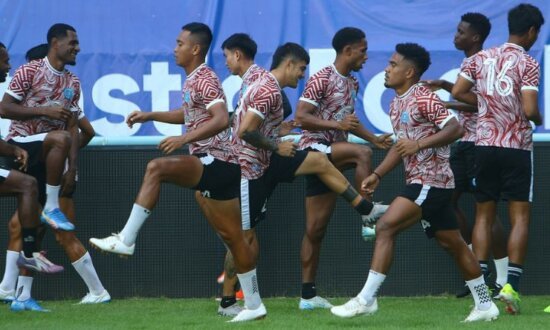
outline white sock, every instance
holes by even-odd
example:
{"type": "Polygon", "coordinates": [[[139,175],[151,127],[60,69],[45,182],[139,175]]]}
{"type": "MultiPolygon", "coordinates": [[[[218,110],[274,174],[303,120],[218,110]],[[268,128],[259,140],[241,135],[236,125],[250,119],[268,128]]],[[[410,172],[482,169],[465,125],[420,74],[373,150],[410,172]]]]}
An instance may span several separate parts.
{"type": "Polygon", "coordinates": [[[259,292],[259,288],[257,280],[256,269],[255,269],[243,274],[237,274],[241,287],[243,291],[245,303],[245,308],[254,310],[258,308],[262,304],[261,298],[259,292]]]}
{"type": "Polygon", "coordinates": [[[17,300],[22,301],[28,300],[31,296],[31,290],[33,281],[33,277],[24,276],[20,276],[19,275],[17,284],[16,295],[15,295],[17,300]]]}
{"type": "Polygon", "coordinates": [[[17,278],[19,273],[19,269],[17,265],[17,260],[19,256],[19,252],[7,250],[6,255],[6,259],[4,276],[0,285],[0,290],[7,292],[13,292],[16,288],[17,278]]]}
{"type": "Polygon", "coordinates": [[[497,274],[496,283],[502,287],[507,283],[508,271],[508,264],[509,260],[507,256],[503,258],[499,259],[494,259],[495,268],[497,274]]]}
{"type": "Polygon", "coordinates": [[[84,281],[87,286],[90,293],[97,296],[101,294],[105,290],[99,278],[93,265],[92,260],[88,252],[86,252],[80,259],[72,263],[72,264],[75,269],[79,274],[84,281]]]}
{"type": "Polygon", "coordinates": [[[123,238],[123,243],[129,246],[133,245],[135,242],[140,229],[145,221],[151,213],[151,211],[139,205],[134,203],[129,217],[125,226],[120,234],[123,238]]]}
{"type": "Polygon", "coordinates": [[[359,292],[358,297],[364,299],[369,306],[373,302],[380,287],[384,281],[386,277],[386,275],[377,272],[370,269],[368,277],[364,286],[360,293],[359,292]]]}
{"type": "Polygon", "coordinates": [[[58,199],[61,185],[55,186],[53,186],[46,184],[46,202],[44,207],[44,211],[50,211],[56,208],[59,208],[59,201],[58,199]]]}
{"type": "Polygon", "coordinates": [[[474,299],[475,305],[478,310],[484,310],[482,311],[488,310],[491,306],[491,298],[490,293],[486,284],[485,283],[483,275],[479,277],[465,282],[469,288],[474,299]]]}
{"type": "Polygon", "coordinates": [[[467,245],[471,252],[472,251],[473,253],[473,247],[472,243],[471,243],[467,245]]]}

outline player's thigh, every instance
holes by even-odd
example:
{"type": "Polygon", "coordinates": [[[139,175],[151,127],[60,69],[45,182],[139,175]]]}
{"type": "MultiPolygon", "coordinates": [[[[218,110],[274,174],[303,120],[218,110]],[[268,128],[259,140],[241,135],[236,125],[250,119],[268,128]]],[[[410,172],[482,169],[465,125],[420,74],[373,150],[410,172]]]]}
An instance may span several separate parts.
{"type": "Polygon", "coordinates": [[[384,215],[377,221],[376,227],[377,235],[386,232],[393,234],[398,233],[410,227],[420,221],[422,213],[421,208],[412,201],[404,197],[398,196],[393,201],[384,215]]]}
{"type": "Polygon", "coordinates": [[[204,198],[201,204],[202,209],[207,211],[207,219],[210,224],[224,239],[233,238],[237,235],[241,235],[242,231],[241,230],[240,211],[238,198],[230,200],[217,200],[208,198],[204,198]]]}
{"type": "Polygon", "coordinates": [[[162,157],[151,160],[148,165],[148,170],[156,172],[160,177],[162,182],[169,182],[184,187],[195,187],[199,182],[203,172],[203,164],[196,156],[179,155],[175,156],[162,157]]]}
{"type": "Polygon", "coordinates": [[[12,170],[0,169],[0,174],[1,178],[0,183],[0,196],[9,196],[33,190],[37,193],[37,186],[36,179],[28,175],[23,173],[16,170],[12,170]]]}
{"type": "Polygon", "coordinates": [[[338,142],[331,145],[331,160],[336,167],[340,169],[349,167],[350,164],[357,165],[355,164],[365,165],[369,163],[372,157],[372,150],[368,146],[357,144],[345,142],[338,142]]]}

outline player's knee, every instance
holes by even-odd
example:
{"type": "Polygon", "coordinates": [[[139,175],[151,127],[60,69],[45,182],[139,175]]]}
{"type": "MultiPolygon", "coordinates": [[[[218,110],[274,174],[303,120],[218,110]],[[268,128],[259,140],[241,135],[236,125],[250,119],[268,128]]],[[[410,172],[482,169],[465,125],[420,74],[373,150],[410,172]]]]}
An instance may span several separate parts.
{"type": "Polygon", "coordinates": [[[146,172],[146,176],[157,176],[160,174],[161,168],[161,161],[158,159],[154,159],[150,161],[149,161],[147,165],[146,172]]]}
{"type": "Polygon", "coordinates": [[[30,195],[32,198],[36,199],[38,195],[38,187],[37,180],[33,177],[29,175],[24,175],[21,180],[21,188],[24,194],[30,195]]]}
{"type": "Polygon", "coordinates": [[[53,131],[47,134],[45,142],[48,143],[48,142],[53,144],[56,146],[63,148],[67,148],[70,146],[71,142],[71,136],[69,132],[67,131],[53,131]]]}
{"type": "Polygon", "coordinates": [[[367,146],[358,145],[358,146],[355,157],[358,164],[364,165],[370,163],[372,156],[373,153],[371,148],[367,146]]]}

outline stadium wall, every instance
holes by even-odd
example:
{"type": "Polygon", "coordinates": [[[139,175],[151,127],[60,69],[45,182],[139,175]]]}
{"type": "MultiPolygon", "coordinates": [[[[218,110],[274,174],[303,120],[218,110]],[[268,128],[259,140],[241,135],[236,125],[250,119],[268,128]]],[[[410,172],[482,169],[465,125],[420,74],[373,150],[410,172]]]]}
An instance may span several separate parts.
{"type": "MultiPolygon", "coordinates": [[[[94,250],[90,251],[101,280],[114,298],[141,296],[150,297],[212,297],[220,293],[216,278],[222,270],[225,248],[200,212],[191,190],[165,185],[162,189],[160,202],[139,235],[135,255],[127,260],[111,255],[102,255],[94,250]]],[[[80,153],[79,181],[75,197],[77,212],[77,235],[89,249],[89,237],[103,237],[120,230],[124,225],[139,187],[148,161],[160,155],[159,151],[151,147],[142,148],[113,147],[109,148],[87,148],[80,153]]],[[[281,184],[268,205],[268,220],[258,226],[259,239],[261,248],[258,272],[261,294],[265,296],[299,296],[301,279],[299,254],[304,225],[304,178],[298,178],[294,184],[281,184]]],[[[381,291],[382,295],[402,296],[453,293],[461,287],[462,282],[457,269],[450,258],[437,245],[435,241],[426,239],[419,224],[398,237],[393,267],[381,291]]],[[[372,256],[373,244],[362,241],[360,234],[360,218],[340,199],[331,222],[323,246],[317,282],[320,294],[324,296],[347,296],[356,294],[364,283],[372,256]]],[[[534,152],[535,173],[534,200],[527,261],[522,282],[522,291],[526,294],[550,294],[550,288],[547,284],[550,255],[550,242],[547,238],[550,228],[545,209],[550,198],[550,177],[546,166],[550,161],[550,143],[537,143],[534,152]]],[[[53,299],[80,298],[87,291],[85,286],[54,239],[48,232],[43,247],[53,260],[65,266],[66,271],[58,276],[38,276],[33,287],[34,296],[39,299],[53,299]]],[[[401,166],[385,178],[375,196],[375,200],[390,202],[403,186],[403,171],[401,166]]],[[[1,199],[0,216],[5,225],[15,207],[15,199],[1,199]]],[[[468,214],[473,215],[472,199],[465,197],[463,204],[468,214]]],[[[0,230],[0,247],[7,247],[7,230],[0,230]]],[[[374,150],[374,164],[380,163],[385,152],[374,150]]],[[[505,209],[502,205],[499,212],[506,228],[509,228],[505,209]]],[[[5,252],[0,254],[1,270],[5,262],[5,252]]]]}

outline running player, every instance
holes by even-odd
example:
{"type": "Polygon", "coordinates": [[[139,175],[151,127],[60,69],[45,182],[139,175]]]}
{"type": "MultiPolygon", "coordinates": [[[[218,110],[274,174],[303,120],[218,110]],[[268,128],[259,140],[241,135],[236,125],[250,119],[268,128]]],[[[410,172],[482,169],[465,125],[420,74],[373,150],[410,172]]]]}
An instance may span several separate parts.
{"type": "MultiPolygon", "coordinates": [[[[371,162],[372,150],[367,146],[347,142],[349,131],[380,148],[388,149],[392,142],[389,133],[377,137],[363,127],[355,113],[354,106],[359,85],[356,79],[350,73],[359,71],[367,59],[367,42],[363,30],[347,26],[339,31],[333,36],[332,45],[337,54],[334,63],[322,69],[309,78],[297,107],[296,122],[304,130],[299,145],[301,149],[321,152],[327,155],[330,161],[340,170],[355,168],[355,186],[359,189],[361,183],[371,172],[371,162]]],[[[306,177],[307,182],[306,203],[306,230],[303,237],[301,251],[302,277],[302,291],[299,309],[329,308],[333,307],[327,300],[317,295],[315,281],[319,260],[322,241],[336,204],[337,196],[315,176],[306,177]]],[[[362,234],[367,241],[374,238],[374,229],[365,225],[362,234]]]]}
{"type": "MultiPolygon", "coordinates": [[[[475,144],[477,117],[477,107],[459,102],[446,102],[447,108],[455,110],[458,118],[465,131],[464,137],[454,146],[450,159],[451,168],[455,178],[455,189],[451,201],[462,235],[471,249],[471,229],[464,213],[458,203],[463,193],[473,193],[475,180],[475,144]]],[[[461,67],[466,67],[475,54],[483,49],[483,44],[490,32],[491,26],[489,19],[481,13],[467,13],[462,16],[457,28],[454,39],[454,44],[457,49],[463,51],[466,57],[463,61],[461,67]]],[[[508,261],[505,234],[501,222],[497,218],[492,227],[493,234],[492,249],[497,276],[495,286],[498,292],[506,283],[507,279],[508,261]]],[[[430,80],[426,82],[433,91],[442,88],[450,93],[454,84],[445,80],[430,80]]],[[[463,290],[457,293],[458,298],[464,297],[470,294],[469,286],[465,285],[463,290]]],[[[488,277],[488,264],[481,264],[483,273],[488,277]]]]}
{"type": "Polygon", "coordinates": [[[511,230],[508,242],[508,253],[509,259],[507,284],[501,289],[499,296],[507,304],[506,311],[511,314],[517,314],[519,310],[519,285],[527,250],[528,230],[530,218],[530,204],[532,200],[533,169],[532,160],[532,129],[529,119],[539,126],[542,122],[537,103],[540,74],[539,63],[526,53],[537,40],[540,28],[544,22],[543,15],[537,7],[527,4],[520,4],[509,11],[508,16],[509,37],[507,42],[500,46],[477,53],[467,66],[462,68],[460,75],[452,90],[453,97],[460,101],[473,105],[477,105],[479,110],[476,139],[476,220],[472,240],[475,253],[480,263],[487,263],[492,240],[491,229],[495,219],[497,203],[500,199],[507,201],[511,226],[511,230]],[[476,93],[470,91],[475,85],[476,93]]]}
{"type": "Polygon", "coordinates": [[[133,255],[137,234],[159,199],[161,184],[166,182],[200,191],[205,198],[201,206],[209,222],[234,256],[236,272],[244,292],[245,308],[239,313],[242,317],[236,321],[246,321],[266,316],[266,311],[259,294],[254,261],[250,248],[244,237],[240,224],[238,199],[239,191],[240,169],[229,145],[229,118],[222,86],[214,71],[205,64],[206,55],[212,40],[212,33],[209,27],[201,23],[189,23],[183,27],[176,41],[174,52],[176,63],[184,69],[187,75],[182,92],[184,102],[181,109],[168,112],[134,112],[126,119],[129,125],[150,120],[179,124],[185,123],[187,131],[184,135],[165,138],[158,147],[165,153],[169,154],[189,143],[190,155],[162,157],[149,162],[141,187],[126,224],[121,232],[103,239],[91,238],[90,243],[103,251],[124,255],[133,255]]]}
{"type": "Polygon", "coordinates": [[[369,194],[373,193],[383,177],[399,164],[404,161],[406,183],[405,187],[376,225],[376,242],[369,275],[361,292],[344,305],[333,307],[330,312],[340,317],[352,317],[358,315],[375,313],[378,308],[376,295],[390,268],[393,258],[395,240],[398,234],[417,223],[421,223],[428,237],[435,237],[438,242],[454,259],[472,292],[475,305],[465,322],[495,319],[499,313],[498,309],[492,301],[480,269],[471,250],[467,246],[460,233],[450,202],[454,186],[454,179],[449,162],[450,144],[463,135],[463,130],[458,121],[445,107],[438,97],[425,86],[418,83],[422,74],[427,70],[430,64],[430,55],[425,49],[415,43],[398,44],[385,70],[385,86],[394,89],[397,95],[390,104],[390,117],[395,134],[398,139],[381,164],[363,181],[362,188],[369,194]]]}

